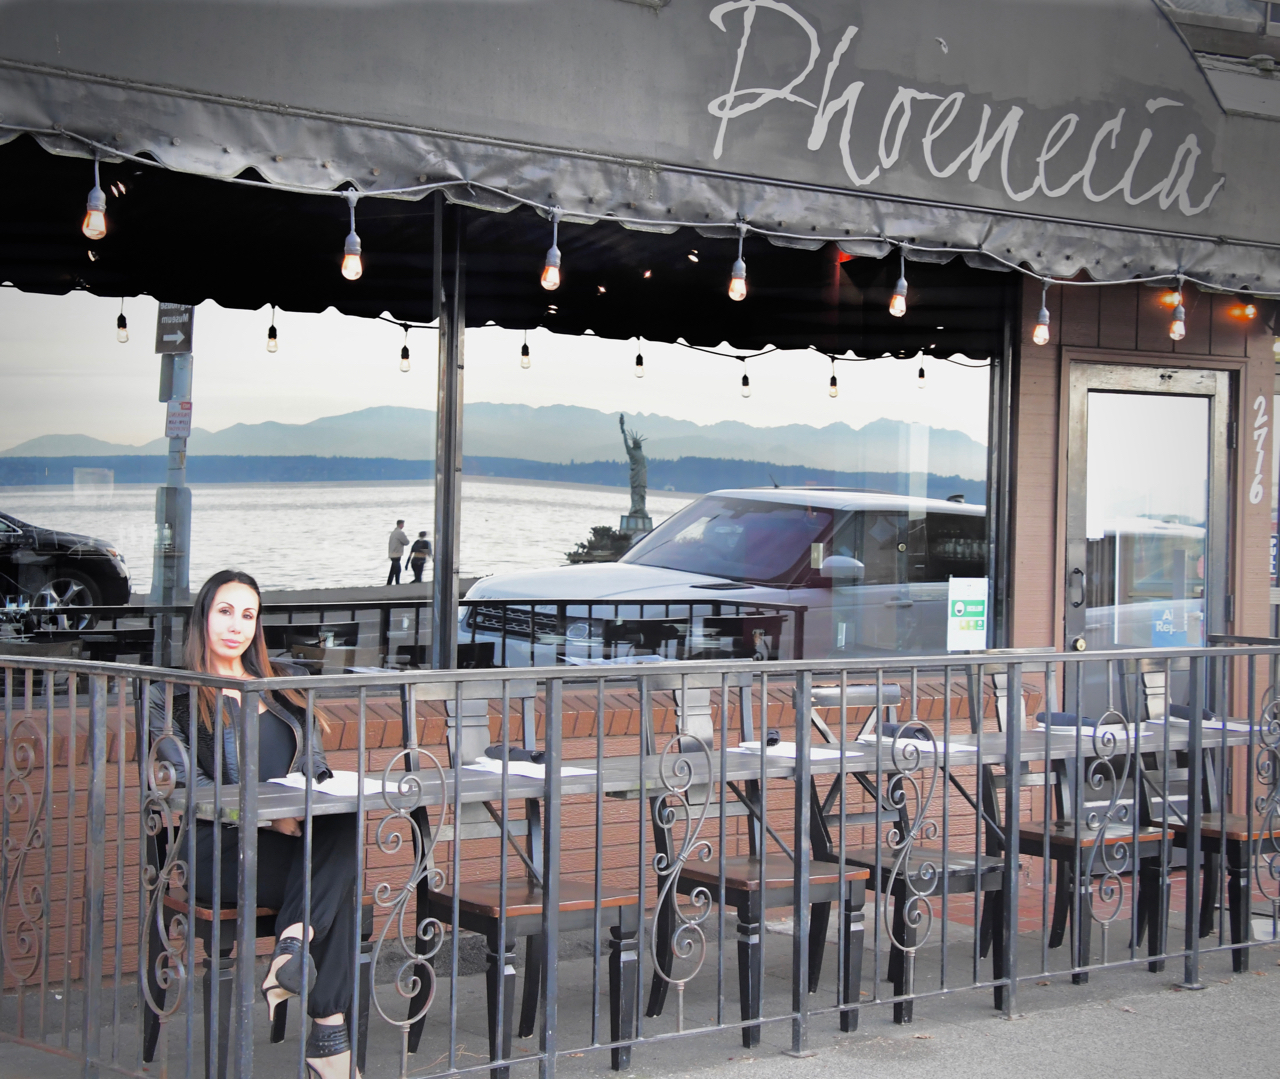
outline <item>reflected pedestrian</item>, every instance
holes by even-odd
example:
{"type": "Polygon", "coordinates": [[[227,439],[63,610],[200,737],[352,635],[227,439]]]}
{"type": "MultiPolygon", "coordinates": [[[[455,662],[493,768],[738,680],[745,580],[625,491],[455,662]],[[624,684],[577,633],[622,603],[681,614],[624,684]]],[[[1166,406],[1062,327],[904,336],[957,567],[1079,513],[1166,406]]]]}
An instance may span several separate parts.
{"type": "Polygon", "coordinates": [[[409,560],[409,565],[414,574],[413,583],[422,583],[426,560],[432,556],[431,543],[426,539],[427,531],[420,531],[417,538],[413,543],[410,549],[409,560]]]}
{"type": "Polygon", "coordinates": [[[401,560],[405,549],[409,544],[409,539],[403,530],[404,520],[400,519],[396,521],[396,526],[389,535],[388,554],[390,561],[390,566],[386,583],[389,587],[393,582],[397,585],[401,583],[401,560]]]}

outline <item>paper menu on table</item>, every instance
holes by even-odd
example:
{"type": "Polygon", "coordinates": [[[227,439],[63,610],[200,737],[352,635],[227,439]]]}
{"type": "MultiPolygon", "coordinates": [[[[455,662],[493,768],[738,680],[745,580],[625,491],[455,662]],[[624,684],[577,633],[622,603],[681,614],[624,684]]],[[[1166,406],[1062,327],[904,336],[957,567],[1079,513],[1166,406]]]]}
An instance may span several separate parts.
{"type": "MultiPolygon", "coordinates": [[[[335,771],[330,779],[312,784],[313,791],[328,795],[340,797],[356,797],[358,792],[358,773],[351,771],[335,771]]],[[[301,773],[291,773],[285,776],[273,779],[268,782],[297,789],[305,789],[307,782],[306,777],[301,773]]],[[[385,793],[383,780],[364,778],[364,795],[385,793]]]]}
{"type": "MultiPolygon", "coordinates": [[[[508,762],[508,774],[539,779],[546,779],[546,764],[513,760],[508,762]]],[[[492,758],[483,757],[464,767],[500,775],[503,770],[503,761],[492,758]]],[[[562,777],[582,776],[593,775],[595,770],[561,765],[560,772],[562,777]]]]}

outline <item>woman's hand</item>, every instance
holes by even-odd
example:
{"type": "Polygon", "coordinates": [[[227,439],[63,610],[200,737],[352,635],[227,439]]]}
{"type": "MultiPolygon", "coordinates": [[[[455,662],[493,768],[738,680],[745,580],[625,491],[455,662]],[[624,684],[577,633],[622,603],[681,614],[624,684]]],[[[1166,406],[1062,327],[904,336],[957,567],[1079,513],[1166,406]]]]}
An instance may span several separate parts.
{"type": "Polygon", "coordinates": [[[281,818],[271,822],[270,829],[286,835],[298,837],[302,836],[301,821],[297,818],[281,818]]]}

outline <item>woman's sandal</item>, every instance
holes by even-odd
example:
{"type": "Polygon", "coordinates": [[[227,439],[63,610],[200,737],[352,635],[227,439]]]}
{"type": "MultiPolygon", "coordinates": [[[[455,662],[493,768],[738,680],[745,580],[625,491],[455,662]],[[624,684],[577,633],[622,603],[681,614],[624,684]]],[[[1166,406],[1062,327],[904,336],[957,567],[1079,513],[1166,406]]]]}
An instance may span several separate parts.
{"type": "MultiPolygon", "coordinates": [[[[332,1025],[323,1025],[313,1020],[306,1042],[305,1055],[309,1079],[327,1079],[312,1062],[340,1055],[351,1051],[351,1045],[345,1021],[332,1025]]],[[[343,1075],[348,1073],[344,1068],[343,1075]]]]}
{"type": "Polygon", "coordinates": [[[278,940],[268,965],[272,968],[279,958],[286,955],[291,957],[273,973],[269,972],[261,988],[262,995],[267,1004],[269,1020],[273,1021],[276,1006],[292,997],[300,995],[304,965],[309,992],[314,988],[316,977],[315,968],[299,937],[283,937],[278,940]]]}

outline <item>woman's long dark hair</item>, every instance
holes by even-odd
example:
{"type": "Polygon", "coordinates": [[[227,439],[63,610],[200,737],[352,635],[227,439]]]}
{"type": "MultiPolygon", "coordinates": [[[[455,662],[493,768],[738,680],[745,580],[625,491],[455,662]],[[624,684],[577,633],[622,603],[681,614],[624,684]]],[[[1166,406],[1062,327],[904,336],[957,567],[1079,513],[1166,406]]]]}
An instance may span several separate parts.
{"type": "MultiPolygon", "coordinates": [[[[183,666],[189,670],[202,673],[212,673],[208,643],[208,617],[218,590],[228,583],[239,583],[251,589],[258,598],[260,616],[261,594],[257,582],[251,575],[239,570],[225,569],[212,575],[202,586],[193,603],[187,629],[183,655],[183,666]]],[[[265,678],[287,673],[278,669],[268,655],[261,618],[255,618],[254,636],[241,659],[246,671],[253,678],[265,678]]],[[[216,703],[216,691],[209,687],[200,687],[199,694],[199,720],[211,731],[216,703]]],[[[283,690],[281,695],[298,707],[306,709],[306,696],[295,690],[283,690]]],[[[313,708],[313,714],[323,730],[328,731],[328,724],[319,710],[313,708]]],[[[230,723],[229,713],[224,710],[224,723],[230,723]]]]}

